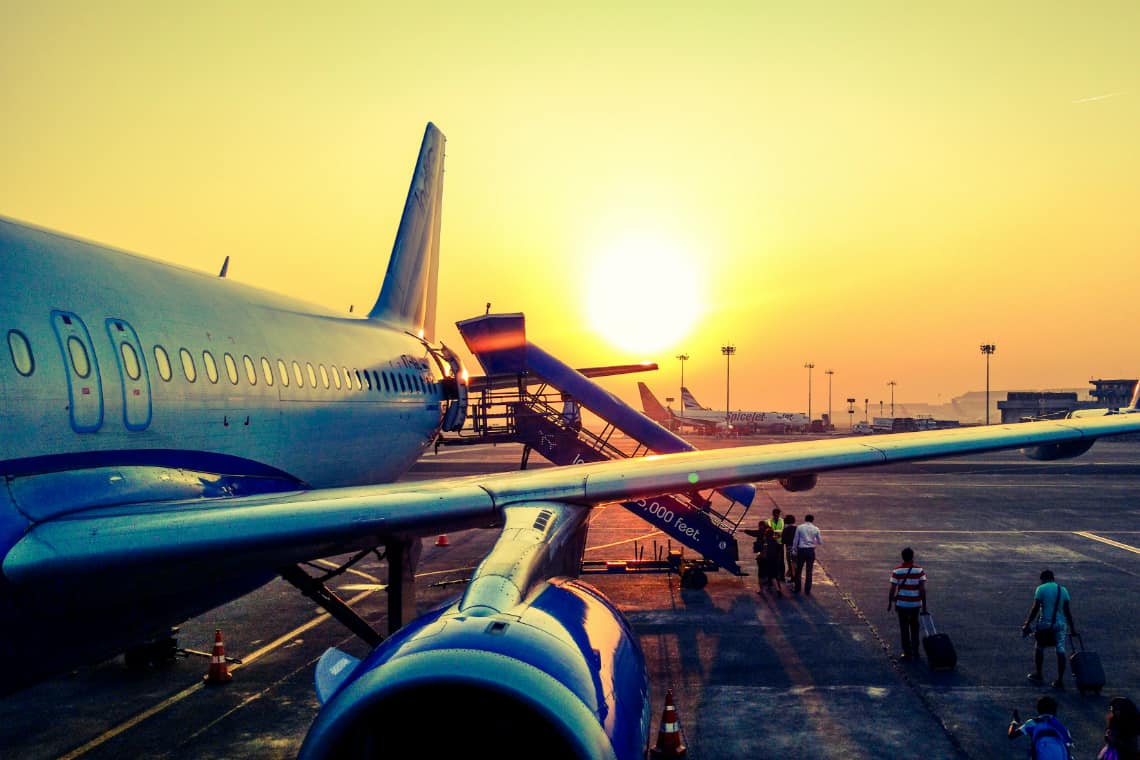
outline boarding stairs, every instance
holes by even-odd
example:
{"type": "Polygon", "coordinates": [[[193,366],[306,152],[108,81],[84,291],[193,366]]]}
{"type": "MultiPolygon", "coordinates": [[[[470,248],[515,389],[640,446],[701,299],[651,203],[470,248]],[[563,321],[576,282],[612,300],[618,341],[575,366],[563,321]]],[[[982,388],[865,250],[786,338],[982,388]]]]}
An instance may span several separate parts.
{"type": "MultiPolygon", "coordinates": [[[[468,399],[468,426],[446,442],[518,442],[523,444],[521,468],[527,468],[531,451],[560,466],[690,450],[694,447],[601,388],[596,383],[525,340],[521,314],[511,315],[488,315],[458,324],[461,334],[487,374],[478,390],[473,389],[468,399]],[[584,423],[596,417],[602,426],[596,431],[584,423]],[[568,403],[590,411],[585,418],[568,403]]],[[[666,495],[643,501],[623,502],[623,506],[704,558],[700,566],[741,574],[735,534],[746,517],[755,492],[753,485],[666,495]]]]}

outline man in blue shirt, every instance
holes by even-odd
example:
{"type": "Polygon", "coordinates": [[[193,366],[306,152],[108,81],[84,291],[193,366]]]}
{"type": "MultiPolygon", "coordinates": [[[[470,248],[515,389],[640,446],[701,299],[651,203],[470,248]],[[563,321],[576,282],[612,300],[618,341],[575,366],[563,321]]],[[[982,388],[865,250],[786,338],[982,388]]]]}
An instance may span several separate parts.
{"type": "Polygon", "coordinates": [[[1047,569],[1040,573],[1041,584],[1035,589],[1034,602],[1022,626],[1023,635],[1028,636],[1031,632],[1035,637],[1035,671],[1027,675],[1030,680],[1038,684],[1044,682],[1042,673],[1045,648],[1055,647],[1057,666],[1057,679],[1050,684],[1055,688],[1064,688],[1063,678],[1066,667],[1066,639],[1070,632],[1076,633],[1070,606],[1070,598],[1068,590],[1056,582],[1052,571],[1047,569]]]}
{"type": "Polygon", "coordinates": [[[1042,696],[1036,701],[1037,716],[1022,723],[1018,712],[1015,708],[1006,734],[1011,740],[1023,735],[1030,737],[1029,757],[1038,760],[1068,760],[1071,756],[1072,738],[1067,729],[1056,717],[1057,701],[1049,696],[1042,696]]]}

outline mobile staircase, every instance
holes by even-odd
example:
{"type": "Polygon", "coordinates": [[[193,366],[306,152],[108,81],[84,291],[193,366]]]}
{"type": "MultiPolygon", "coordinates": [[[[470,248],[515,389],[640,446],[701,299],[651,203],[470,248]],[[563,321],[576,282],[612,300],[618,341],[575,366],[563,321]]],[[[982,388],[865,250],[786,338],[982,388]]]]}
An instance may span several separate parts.
{"type": "MultiPolygon", "coordinates": [[[[523,314],[489,314],[457,323],[460,333],[486,374],[472,389],[468,398],[468,428],[444,443],[518,442],[523,444],[521,467],[526,469],[532,450],[558,466],[664,453],[691,451],[696,448],[600,387],[589,378],[526,340],[523,314]],[[586,409],[605,424],[597,433],[583,425],[580,409],[586,409]]],[[[668,555],[628,562],[584,563],[583,570],[615,572],[662,570],[680,573],[684,586],[700,588],[706,583],[705,570],[723,569],[743,576],[734,536],[747,514],[756,492],[753,485],[738,485],[718,489],[666,495],[646,500],[626,502],[622,505],[703,558],[688,561],[681,552],[669,549],[668,555]]]]}

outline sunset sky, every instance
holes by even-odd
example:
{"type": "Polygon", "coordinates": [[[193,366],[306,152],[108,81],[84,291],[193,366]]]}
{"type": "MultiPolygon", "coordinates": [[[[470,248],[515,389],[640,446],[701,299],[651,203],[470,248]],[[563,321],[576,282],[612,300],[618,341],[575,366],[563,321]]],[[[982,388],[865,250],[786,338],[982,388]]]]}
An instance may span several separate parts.
{"type": "Polygon", "coordinates": [[[685,382],[708,405],[724,407],[726,365],[720,346],[732,342],[732,408],[807,411],[807,362],[813,363],[813,412],[826,411],[829,368],[837,417],[850,397],[896,400],[937,403],[985,385],[984,342],[997,344],[990,364],[992,389],[1083,387],[1090,379],[1140,376],[1135,282],[1140,246],[1140,4],[838,2],[657,4],[575,3],[550,11],[532,4],[240,3],[29,2],[0,1],[0,215],[211,272],[230,254],[229,276],[338,309],[367,308],[375,300],[425,124],[433,120],[448,137],[442,239],[440,338],[461,346],[454,322],[491,310],[526,313],[530,339],[575,367],[650,359],[662,365],[655,374],[604,380],[606,387],[634,403],[640,378],[663,396],[678,396],[680,353],[686,353],[685,382]]]}

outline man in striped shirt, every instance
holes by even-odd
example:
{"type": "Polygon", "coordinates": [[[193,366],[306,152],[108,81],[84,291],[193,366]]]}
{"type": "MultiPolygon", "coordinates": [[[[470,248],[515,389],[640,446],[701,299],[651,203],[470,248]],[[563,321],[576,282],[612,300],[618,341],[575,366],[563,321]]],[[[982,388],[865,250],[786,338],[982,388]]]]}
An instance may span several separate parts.
{"type": "Polygon", "coordinates": [[[910,662],[919,656],[919,614],[927,612],[926,587],[926,576],[923,568],[914,564],[914,550],[907,546],[901,553],[902,562],[892,570],[888,602],[888,612],[894,606],[898,614],[902,650],[901,659],[910,662]]]}

